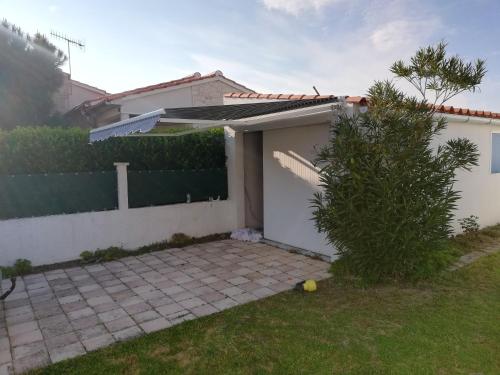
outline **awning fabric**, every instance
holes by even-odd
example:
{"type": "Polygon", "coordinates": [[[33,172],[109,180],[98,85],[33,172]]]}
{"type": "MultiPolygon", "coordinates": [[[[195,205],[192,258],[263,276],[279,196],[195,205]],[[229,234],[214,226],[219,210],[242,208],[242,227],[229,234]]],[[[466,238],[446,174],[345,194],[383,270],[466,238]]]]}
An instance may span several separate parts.
{"type": "Polygon", "coordinates": [[[90,131],[89,139],[90,143],[103,140],[111,137],[124,136],[136,133],[146,133],[152,130],[161,117],[166,112],[162,109],[154,111],[108,125],[90,131]]]}
{"type": "MultiPolygon", "coordinates": [[[[146,133],[152,130],[161,118],[164,122],[181,123],[190,123],[203,124],[202,128],[206,129],[217,126],[232,125],[244,125],[244,120],[260,116],[273,114],[338,102],[338,98],[320,98],[322,99],[275,101],[227,105],[174,108],[166,108],[144,114],[112,124],[92,130],[90,133],[90,142],[100,141],[110,137],[125,136],[135,133],[146,133]]],[[[192,130],[181,133],[182,134],[201,130],[201,126],[196,130],[192,130]]]]}

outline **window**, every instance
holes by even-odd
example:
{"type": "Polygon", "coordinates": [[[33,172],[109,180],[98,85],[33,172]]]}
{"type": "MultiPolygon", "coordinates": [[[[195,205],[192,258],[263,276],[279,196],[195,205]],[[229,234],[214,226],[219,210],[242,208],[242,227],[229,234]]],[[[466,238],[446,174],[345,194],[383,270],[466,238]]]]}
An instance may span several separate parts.
{"type": "Polygon", "coordinates": [[[491,173],[500,173],[500,133],[492,133],[492,137],[491,164],[491,173]]]}

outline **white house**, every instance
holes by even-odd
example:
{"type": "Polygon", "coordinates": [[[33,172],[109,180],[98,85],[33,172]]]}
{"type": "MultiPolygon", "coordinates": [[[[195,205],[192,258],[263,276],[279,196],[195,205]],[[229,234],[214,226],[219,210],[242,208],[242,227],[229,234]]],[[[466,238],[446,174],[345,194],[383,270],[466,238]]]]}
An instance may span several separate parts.
{"type": "Polygon", "coordinates": [[[93,100],[108,95],[106,91],[90,85],[72,79],[68,73],[63,73],[63,81],[61,86],[54,95],[54,110],[62,114],[69,112],[68,111],[86,101],[93,100]]]}
{"type": "MultiPolygon", "coordinates": [[[[167,239],[178,231],[193,236],[202,236],[247,227],[262,229],[265,239],[273,243],[317,254],[329,259],[335,259],[335,251],[317,231],[312,220],[310,200],[319,187],[318,171],[311,162],[316,157],[316,148],[329,141],[329,129],[339,110],[351,113],[366,110],[366,100],[361,97],[352,97],[292,95],[266,95],[254,93],[234,93],[225,95],[219,105],[162,108],[95,129],[90,131],[90,141],[94,142],[111,137],[147,133],[160,124],[181,124],[194,125],[182,133],[155,133],[154,136],[176,136],[215,127],[225,128],[228,186],[228,199],[137,208],[128,208],[127,171],[124,163],[117,163],[118,210],[0,220],[0,247],[2,251],[1,264],[11,264],[18,258],[26,258],[37,264],[60,262],[77,258],[82,251],[118,246],[130,249],[167,239]]],[[[452,107],[441,107],[438,112],[448,120],[448,127],[435,143],[458,137],[467,137],[477,144],[480,152],[479,165],[470,172],[459,172],[457,187],[463,193],[456,212],[457,220],[472,214],[478,215],[481,227],[500,222],[500,201],[497,197],[500,183],[500,114],[452,107]]]]}
{"type": "Polygon", "coordinates": [[[229,92],[250,93],[254,91],[226,77],[219,70],[202,76],[198,71],[191,75],[174,80],[112,94],[102,95],[96,98],[79,102],[67,115],[71,122],[78,125],[93,128],[149,112],[160,108],[173,107],[192,107],[212,105],[222,105],[224,100],[224,94],[229,92]]]}
{"type": "MultiPolygon", "coordinates": [[[[224,96],[224,106],[208,107],[202,111],[195,111],[191,108],[162,110],[143,116],[135,123],[130,119],[117,124],[123,129],[123,135],[139,131],[146,132],[159,121],[174,122],[183,121],[205,127],[226,126],[228,158],[229,198],[236,213],[235,228],[248,227],[262,228],[265,239],[278,243],[322,255],[328,258],[334,258],[335,250],[327,242],[323,234],[318,233],[311,218],[310,200],[319,187],[318,171],[311,162],[315,158],[316,148],[328,142],[329,130],[337,110],[341,109],[352,113],[366,109],[366,100],[361,97],[349,97],[243,93],[229,93],[224,96]]],[[[459,219],[473,214],[478,216],[481,226],[491,225],[500,222],[500,201],[497,197],[500,185],[500,114],[496,113],[449,107],[441,107],[438,112],[448,120],[448,127],[435,142],[440,142],[457,137],[467,137],[477,144],[480,152],[479,166],[469,172],[459,171],[457,188],[463,193],[455,217],[459,219]]],[[[109,137],[109,129],[95,129],[90,137],[97,140],[109,137]]]]}

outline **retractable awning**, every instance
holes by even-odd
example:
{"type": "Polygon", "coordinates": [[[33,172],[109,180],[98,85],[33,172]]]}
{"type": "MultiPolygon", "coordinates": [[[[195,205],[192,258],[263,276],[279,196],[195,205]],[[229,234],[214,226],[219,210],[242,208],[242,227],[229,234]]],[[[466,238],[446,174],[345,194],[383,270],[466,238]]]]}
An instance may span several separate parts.
{"type": "Polygon", "coordinates": [[[331,112],[332,104],[342,101],[336,98],[326,99],[297,100],[228,105],[179,108],[166,108],[143,114],[102,127],[91,130],[90,135],[90,143],[113,137],[119,137],[142,134],[140,136],[177,136],[218,127],[230,126],[236,129],[240,129],[270,121],[296,119],[313,114],[331,112]],[[158,123],[193,124],[196,128],[174,133],[156,133],[144,134],[151,131],[158,123]]]}

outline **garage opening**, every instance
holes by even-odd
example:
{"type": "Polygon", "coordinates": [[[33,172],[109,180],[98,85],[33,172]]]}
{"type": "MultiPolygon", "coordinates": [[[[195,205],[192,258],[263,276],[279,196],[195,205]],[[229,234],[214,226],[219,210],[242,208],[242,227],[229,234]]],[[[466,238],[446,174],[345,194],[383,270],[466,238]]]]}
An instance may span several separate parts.
{"type": "Polygon", "coordinates": [[[243,137],[244,151],[244,184],[245,206],[245,227],[262,230],[264,225],[263,218],[263,142],[262,131],[244,133],[243,137]]]}

